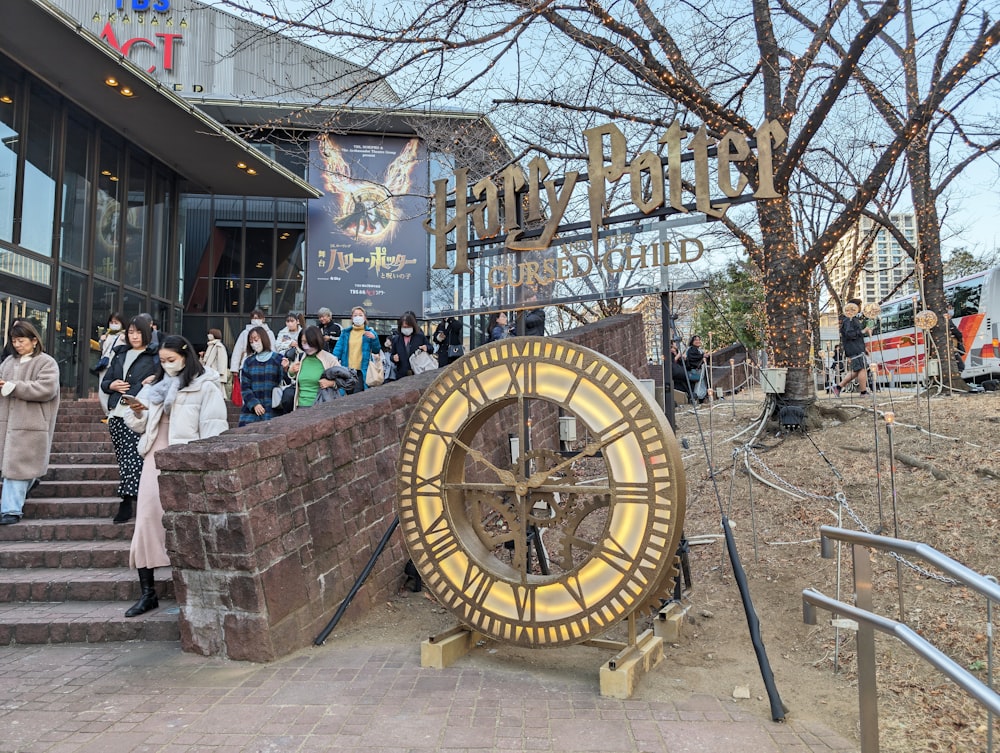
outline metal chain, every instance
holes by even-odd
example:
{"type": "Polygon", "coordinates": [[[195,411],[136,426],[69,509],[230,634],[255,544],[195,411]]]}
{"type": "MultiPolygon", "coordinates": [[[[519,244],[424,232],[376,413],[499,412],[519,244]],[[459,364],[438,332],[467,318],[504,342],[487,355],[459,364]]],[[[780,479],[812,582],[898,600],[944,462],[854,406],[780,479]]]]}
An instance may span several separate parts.
{"type": "Polygon", "coordinates": [[[771,469],[764,462],[748,445],[734,451],[734,456],[742,450],[748,457],[752,457],[758,467],[773,479],[780,483],[786,488],[802,496],[813,499],[820,500],[835,501],[836,497],[832,496],[816,494],[800,488],[781,477],[771,469]]]}
{"type": "MultiPolygon", "coordinates": [[[[901,555],[895,552],[888,552],[889,556],[898,561],[902,564],[921,575],[927,578],[935,580],[948,585],[960,585],[959,581],[932,572],[918,564],[911,562],[901,555]]],[[[843,492],[838,492],[837,496],[837,500],[842,506],[855,523],[863,532],[874,535],[872,531],[862,522],[860,518],[850,506],[847,501],[846,496],[843,492]]]]}
{"type": "MultiPolygon", "coordinates": [[[[862,521],[860,517],[850,506],[844,492],[838,492],[833,496],[812,493],[798,487],[784,479],[766,465],[762,459],[748,446],[733,451],[734,460],[741,450],[750,458],[752,457],[758,467],[773,479],[795,493],[808,498],[817,500],[834,501],[841,505],[860,530],[868,534],[874,535],[873,531],[862,521]]],[[[911,562],[896,552],[888,552],[889,556],[895,559],[910,569],[927,578],[938,581],[947,585],[959,585],[959,581],[932,572],[918,564],[911,562]]]]}

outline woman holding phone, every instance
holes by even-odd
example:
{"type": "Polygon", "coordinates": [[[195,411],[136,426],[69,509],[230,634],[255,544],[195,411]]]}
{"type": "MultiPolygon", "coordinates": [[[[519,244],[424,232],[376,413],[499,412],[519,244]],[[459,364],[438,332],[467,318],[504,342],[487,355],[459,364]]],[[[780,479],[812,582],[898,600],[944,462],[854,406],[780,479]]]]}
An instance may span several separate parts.
{"type": "Polygon", "coordinates": [[[165,530],[162,523],[163,509],[160,501],[155,453],[162,448],[218,435],[228,429],[227,410],[218,381],[218,374],[200,363],[191,343],[180,335],[169,335],[161,342],[158,353],[159,368],[152,382],[142,388],[137,397],[127,397],[129,410],[126,420],[130,429],[141,434],[137,449],[144,459],[138,494],[139,505],[130,550],[130,567],[137,568],[141,591],[140,599],[124,613],[126,617],[138,616],[159,606],[154,581],[154,568],[170,566],[165,544],[165,530]]]}
{"type": "Polygon", "coordinates": [[[108,427],[120,473],[120,480],[117,491],[122,500],[112,522],[120,524],[133,518],[143,464],[137,449],[139,436],[128,428],[124,419],[130,410],[122,400],[124,395],[134,396],[156,372],[158,363],[156,346],[152,344],[152,331],[149,318],[139,315],[130,321],[126,330],[126,342],[114,347],[111,363],[101,380],[101,391],[108,395],[108,427]]]}

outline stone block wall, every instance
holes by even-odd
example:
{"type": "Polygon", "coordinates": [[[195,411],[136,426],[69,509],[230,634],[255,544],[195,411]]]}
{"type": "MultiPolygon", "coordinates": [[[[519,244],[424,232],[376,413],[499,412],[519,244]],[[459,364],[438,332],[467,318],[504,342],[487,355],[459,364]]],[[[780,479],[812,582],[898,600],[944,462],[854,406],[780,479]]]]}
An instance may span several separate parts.
{"type": "MultiPolygon", "coordinates": [[[[157,454],[165,525],[180,613],[181,643],[184,651],[251,661],[271,661],[310,644],[336,611],[394,519],[397,492],[396,467],[400,440],[413,406],[436,375],[430,372],[266,422],[233,430],[211,440],[164,449],[157,454]]],[[[640,317],[622,315],[565,333],[562,337],[603,353],[643,379],[647,365],[640,317]]],[[[346,621],[391,597],[398,590],[407,554],[400,535],[395,533],[345,615],[346,621]]],[[[498,462],[509,462],[508,434],[497,416],[497,439],[483,444],[498,462]]],[[[555,421],[538,421],[532,434],[536,446],[554,447],[557,440],[555,421]]]]}

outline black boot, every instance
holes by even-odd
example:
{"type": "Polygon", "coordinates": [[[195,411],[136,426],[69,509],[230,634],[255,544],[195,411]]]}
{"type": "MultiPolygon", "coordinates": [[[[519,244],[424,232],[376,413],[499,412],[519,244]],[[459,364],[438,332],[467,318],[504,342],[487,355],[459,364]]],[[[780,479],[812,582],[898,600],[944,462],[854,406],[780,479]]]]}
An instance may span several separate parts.
{"type": "Polygon", "coordinates": [[[124,613],[126,617],[132,617],[140,615],[158,607],[158,598],[155,591],[154,576],[154,570],[151,568],[139,568],[138,572],[141,589],[141,595],[138,601],[124,613]]]}
{"type": "Polygon", "coordinates": [[[134,503],[136,499],[135,497],[127,496],[122,499],[117,512],[113,519],[113,523],[119,524],[124,523],[131,519],[134,514],[134,503]]]}

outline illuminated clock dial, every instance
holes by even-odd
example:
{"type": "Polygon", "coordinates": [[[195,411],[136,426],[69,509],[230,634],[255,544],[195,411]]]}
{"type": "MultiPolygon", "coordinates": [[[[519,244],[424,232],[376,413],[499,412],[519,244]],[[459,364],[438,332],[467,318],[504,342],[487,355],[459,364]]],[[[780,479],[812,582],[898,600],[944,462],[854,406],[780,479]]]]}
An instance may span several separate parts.
{"type": "Polygon", "coordinates": [[[478,348],[443,370],[421,398],[406,429],[399,458],[399,518],[406,544],[427,588],[468,627],[498,640],[519,645],[546,647],[577,643],[601,633],[668,589],[681,528],[685,496],[684,476],[675,440],[665,418],[633,376],[602,355],[573,343],[551,338],[508,338],[478,348]],[[555,428],[560,417],[573,417],[578,440],[563,444],[569,450],[555,451],[555,428]],[[549,426],[550,447],[536,448],[549,426]]]}

